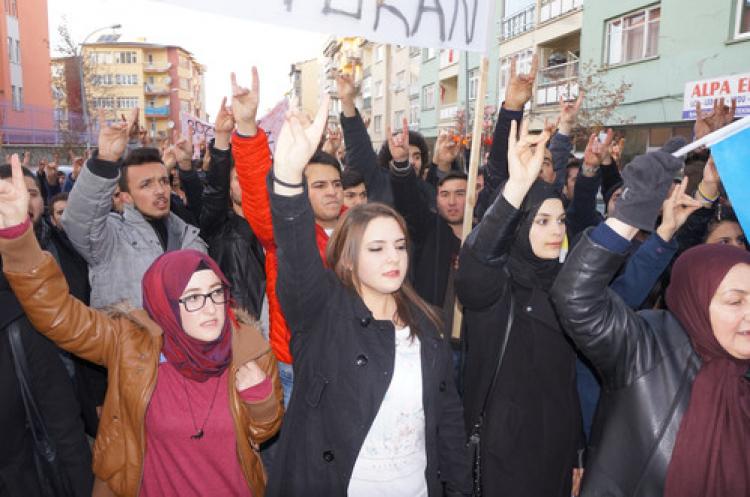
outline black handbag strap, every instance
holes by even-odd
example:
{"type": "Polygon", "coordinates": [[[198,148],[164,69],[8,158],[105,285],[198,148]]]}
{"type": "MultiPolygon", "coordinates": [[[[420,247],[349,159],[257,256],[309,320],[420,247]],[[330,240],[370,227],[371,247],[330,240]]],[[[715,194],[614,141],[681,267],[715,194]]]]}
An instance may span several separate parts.
{"type": "Polygon", "coordinates": [[[514,321],[515,307],[515,301],[512,290],[509,285],[508,290],[510,301],[508,319],[506,324],[506,328],[503,340],[500,346],[498,359],[491,383],[485,395],[478,419],[473,428],[472,435],[478,435],[480,428],[481,428],[490,397],[494,390],[504,358],[512,326],[514,321]]]}

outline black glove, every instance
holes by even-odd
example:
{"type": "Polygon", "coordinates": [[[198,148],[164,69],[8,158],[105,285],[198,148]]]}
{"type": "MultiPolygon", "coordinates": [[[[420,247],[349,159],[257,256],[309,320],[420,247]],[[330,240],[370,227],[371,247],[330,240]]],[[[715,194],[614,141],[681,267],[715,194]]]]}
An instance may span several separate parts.
{"type": "Polygon", "coordinates": [[[683,166],[683,161],[670,155],[681,147],[687,142],[681,136],[670,139],[660,150],[643,155],[637,157],[623,169],[622,174],[624,186],[622,194],[616,203],[614,217],[630,225],[646,231],[653,231],[663,202],[667,195],[677,173],[683,166]]]}

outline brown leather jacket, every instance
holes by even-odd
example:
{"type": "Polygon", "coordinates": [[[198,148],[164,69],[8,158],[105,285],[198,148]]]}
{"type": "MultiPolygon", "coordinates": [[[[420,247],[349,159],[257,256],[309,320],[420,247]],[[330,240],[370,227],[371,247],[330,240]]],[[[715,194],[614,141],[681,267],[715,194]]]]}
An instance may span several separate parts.
{"type": "MultiPolygon", "coordinates": [[[[155,386],[162,343],[162,330],[142,309],[115,318],[92,309],[70,296],[64,276],[50,254],[41,251],[32,230],[17,238],[0,240],[4,273],[33,326],[64,349],[80,357],[108,368],[108,387],[93,452],[93,472],[116,496],[135,497],[140,492],[145,446],[144,422],[146,409],[155,386]]],[[[275,359],[268,344],[254,327],[242,325],[233,331],[232,347],[233,357],[229,379],[230,407],[235,426],[237,454],[245,477],[254,497],[263,497],[265,489],[266,476],[258,454],[258,446],[277,432],[281,424],[283,412],[282,394],[275,359]],[[235,375],[238,367],[254,359],[273,381],[274,391],[268,399],[252,404],[242,402],[235,387],[235,375]]]]}

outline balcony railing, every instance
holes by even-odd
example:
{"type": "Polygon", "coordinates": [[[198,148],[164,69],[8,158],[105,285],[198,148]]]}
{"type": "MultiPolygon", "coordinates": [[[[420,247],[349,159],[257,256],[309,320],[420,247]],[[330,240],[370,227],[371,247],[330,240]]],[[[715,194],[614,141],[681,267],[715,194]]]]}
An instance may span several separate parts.
{"type": "Polygon", "coordinates": [[[535,25],[535,14],[536,6],[533,4],[520,11],[505,17],[500,21],[501,25],[500,30],[500,40],[506,40],[520,35],[533,29],[535,25]]]}
{"type": "Polygon", "coordinates": [[[577,9],[583,5],[583,0],[543,0],[540,9],[539,22],[542,23],[560,16],[577,9]]]}
{"type": "Polygon", "coordinates": [[[551,105],[559,103],[560,96],[567,98],[573,98],[578,92],[579,60],[574,60],[569,62],[545,68],[540,70],[537,77],[536,105],[551,105]]]}
{"type": "Polygon", "coordinates": [[[449,105],[445,105],[441,107],[439,113],[439,117],[441,121],[453,120],[456,116],[458,111],[458,106],[454,104],[449,105]]]}
{"type": "Polygon", "coordinates": [[[161,85],[157,85],[146,83],[144,86],[144,93],[147,95],[164,95],[170,92],[169,88],[161,85]]]}
{"type": "Polygon", "coordinates": [[[171,63],[150,63],[146,62],[144,65],[144,72],[164,72],[168,71],[171,67],[171,63]]]}
{"type": "Polygon", "coordinates": [[[169,105],[164,106],[153,107],[151,106],[146,106],[144,112],[145,116],[150,117],[168,117],[170,109],[169,105]]]}

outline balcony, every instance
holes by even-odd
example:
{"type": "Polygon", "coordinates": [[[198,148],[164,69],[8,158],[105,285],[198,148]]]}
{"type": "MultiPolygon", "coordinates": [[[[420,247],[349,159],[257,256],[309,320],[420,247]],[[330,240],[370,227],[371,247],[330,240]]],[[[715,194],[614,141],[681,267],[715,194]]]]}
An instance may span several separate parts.
{"type": "Polygon", "coordinates": [[[578,95],[579,60],[572,60],[569,62],[549,67],[539,70],[537,77],[536,106],[554,105],[558,104],[560,96],[564,96],[567,100],[578,95]]]}
{"type": "Polygon", "coordinates": [[[144,110],[144,115],[147,117],[169,117],[170,108],[169,104],[164,106],[146,106],[144,110]]]}
{"type": "Polygon", "coordinates": [[[451,121],[455,120],[458,110],[458,106],[455,104],[449,104],[441,106],[439,113],[439,117],[440,121],[451,121]]]}
{"type": "Polygon", "coordinates": [[[459,51],[451,49],[445,49],[441,50],[440,57],[440,69],[443,69],[453,65],[457,64],[459,60],[459,51]]]}
{"type": "Polygon", "coordinates": [[[500,22],[501,24],[499,32],[500,41],[504,41],[518,36],[533,29],[535,25],[535,13],[536,7],[534,3],[528,7],[520,11],[509,16],[504,17],[500,22]]]}
{"type": "Polygon", "coordinates": [[[350,61],[361,61],[363,52],[361,48],[352,48],[350,49],[344,49],[343,54],[344,58],[350,61]]]}
{"type": "Polygon", "coordinates": [[[146,83],[144,86],[144,95],[166,95],[170,93],[170,89],[167,87],[162,85],[158,85],[146,83]]]}
{"type": "Polygon", "coordinates": [[[148,63],[144,63],[144,69],[143,67],[144,72],[151,73],[160,73],[167,72],[171,67],[171,63],[150,63],[146,62],[148,63]]]}
{"type": "Polygon", "coordinates": [[[550,20],[581,8],[583,4],[583,0],[543,0],[540,9],[539,22],[543,23],[550,20]]]}

